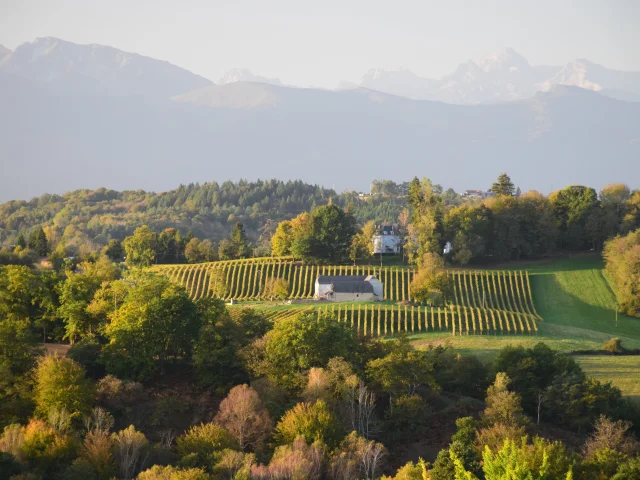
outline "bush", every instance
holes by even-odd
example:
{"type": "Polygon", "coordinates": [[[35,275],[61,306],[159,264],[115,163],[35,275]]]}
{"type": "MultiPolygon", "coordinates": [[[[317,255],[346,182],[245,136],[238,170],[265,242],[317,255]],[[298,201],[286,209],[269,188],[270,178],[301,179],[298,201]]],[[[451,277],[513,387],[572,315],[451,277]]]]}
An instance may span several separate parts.
{"type": "Polygon", "coordinates": [[[324,401],[320,400],[314,404],[304,403],[299,403],[291,409],[285,413],[276,427],[275,441],[280,445],[291,444],[296,438],[301,437],[309,444],[318,441],[325,443],[330,447],[335,447],[342,437],[342,433],[338,422],[324,401]]]}
{"type": "Polygon", "coordinates": [[[230,433],[222,427],[213,423],[209,423],[194,426],[186,433],[177,439],[177,446],[181,457],[194,456],[195,464],[203,466],[211,461],[211,456],[216,452],[226,449],[230,449],[237,450],[239,447],[236,441],[230,433]]]}
{"type": "Polygon", "coordinates": [[[115,414],[120,428],[132,423],[137,423],[147,414],[144,403],[146,396],[142,384],[132,381],[123,381],[112,375],[107,375],[98,382],[98,401],[115,414]]]}
{"type": "Polygon", "coordinates": [[[615,353],[617,354],[624,353],[625,350],[620,339],[621,338],[613,338],[606,342],[603,347],[603,350],[608,352],[611,353],[615,353]]]}
{"type": "Polygon", "coordinates": [[[112,375],[107,375],[98,382],[97,390],[98,394],[98,399],[110,409],[124,409],[143,400],[145,396],[144,390],[142,384],[138,382],[122,380],[112,375]]]}
{"type": "Polygon", "coordinates": [[[255,454],[247,454],[232,450],[226,449],[215,455],[216,461],[214,469],[214,472],[222,478],[229,478],[235,480],[250,480],[251,468],[256,462],[255,454]]]}
{"type": "Polygon", "coordinates": [[[204,470],[199,468],[181,469],[170,466],[162,466],[156,465],[151,468],[139,474],[136,480],[209,480],[210,476],[204,470]]]}
{"type": "Polygon", "coordinates": [[[24,443],[24,429],[18,424],[12,424],[5,427],[2,435],[0,438],[0,451],[10,454],[15,458],[22,461],[21,454],[21,450],[24,443]]]}
{"type": "Polygon", "coordinates": [[[74,439],[70,436],[61,434],[41,420],[31,420],[26,427],[22,427],[22,431],[24,440],[20,450],[19,456],[28,466],[32,470],[49,474],[60,471],[66,467],[75,458],[77,445],[74,439]]]}

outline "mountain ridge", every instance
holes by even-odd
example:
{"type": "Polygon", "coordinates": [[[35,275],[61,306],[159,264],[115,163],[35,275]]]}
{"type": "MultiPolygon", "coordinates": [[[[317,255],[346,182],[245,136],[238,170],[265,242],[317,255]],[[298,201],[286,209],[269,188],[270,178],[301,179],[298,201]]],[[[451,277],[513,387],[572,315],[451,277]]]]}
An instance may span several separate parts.
{"type": "Polygon", "coordinates": [[[359,85],[384,92],[406,96],[415,99],[438,100],[456,104],[479,104],[512,101],[530,97],[537,91],[545,90],[556,84],[573,85],[588,89],[618,92],[614,98],[627,98],[631,99],[640,94],[640,72],[627,72],[612,70],[584,59],[578,59],[561,66],[552,66],[546,65],[532,66],[526,58],[511,48],[506,47],[481,58],[460,63],[453,72],[438,79],[421,77],[407,69],[371,69],[363,75],[359,85]]]}
{"type": "Polygon", "coordinates": [[[120,50],[113,47],[96,44],[83,45],[70,42],[54,37],[40,37],[35,40],[21,45],[0,60],[0,71],[17,75],[42,84],[47,84],[54,88],[64,89],[69,85],[89,93],[116,95],[137,95],[165,98],[209,85],[211,81],[172,64],[166,61],[120,50]]]}
{"type": "MultiPolygon", "coordinates": [[[[441,101],[454,104],[476,104],[499,103],[531,97],[536,91],[545,90],[556,84],[576,85],[582,88],[597,90],[613,98],[636,102],[640,94],[640,72],[628,72],[609,69],[583,58],[574,60],[561,66],[531,65],[525,57],[509,46],[481,57],[458,64],[454,71],[438,79],[421,77],[407,68],[396,69],[372,68],[365,73],[359,83],[341,82],[335,90],[342,90],[363,87],[382,92],[414,99],[441,101]]],[[[278,78],[270,78],[255,74],[246,68],[235,68],[223,75],[217,83],[168,62],[98,44],[80,45],[54,37],[40,37],[31,42],[27,42],[11,51],[0,46],[0,70],[18,75],[62,89],[68,84],[74,89],[102,94],[139,95],[154,97],[170,98],[210,86],[239,82],[253,82],[282,85],[278,78]],[[163,85],[157,79],[165,79],[163,85]]]]}
{"type": "Polygon", "coordinates": [[[341,188],[366,189],[372,178],[405,179],[409,176],[428,176],[459,191],[469,188],[486,188],[498,174],[506,170],[523,190],[544,189],[551,171],[556,185],[579,183],[600,188],[607,183],[640,177],[640,104],[619,101],[576,87],[556,87],[525,100],[501,104],[467,106],[395,96],[363,88],[344,91],[335,91],[241,82],[207,87],[170,99],[151,100],[135,97],[112,97],[75,92],[64,95],[41,84],[21,81],[19,77],[1,74],[0,83],[0,158],[7,159],[0,182],[0,201],[34,197],[46,191],[57,193],[83,188],[166,190],[176,183],[202,182],[214,179],[265,178],[298,179],[341,188]]]}

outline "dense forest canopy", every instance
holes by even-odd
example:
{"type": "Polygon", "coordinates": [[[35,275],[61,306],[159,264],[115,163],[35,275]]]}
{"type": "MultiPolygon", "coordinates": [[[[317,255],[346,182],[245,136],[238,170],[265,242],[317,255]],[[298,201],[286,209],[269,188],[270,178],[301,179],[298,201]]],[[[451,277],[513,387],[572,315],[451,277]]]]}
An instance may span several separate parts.
{"type": "Polygon", "coordinates": [[[260,229],[268,220],[275,221],[291,218],[302,212],[332,202],[343,207],[352,202],[358,220],[394,221],[402,209],[403,203],[401,199],[380,198],[370,202],[359,201],[356,192],[339,194],[331,190],[297,181],[284,182],[276,180],[249,182],[242,180],[236,183],[231,182],[182,185],[177,189],[162,193],[135,191],[118,192],[106,189],[73,191],[63,195],[43,195],[28,201],[11,201],[0,205],[0,244],[16,244],[19,232],[27,232],[37,226],[43,226],[51,243],[55,244],[59,240],[69,244],[93,243],[103,247],[111,239],[122,240],[136,228],[145,224],[158,233],[168,227],[175,227],[185,235],[189,232],[200,238],[218,241],[227,236],[237,221],[242,221],[251,240],[258,239],[260,229]]]}

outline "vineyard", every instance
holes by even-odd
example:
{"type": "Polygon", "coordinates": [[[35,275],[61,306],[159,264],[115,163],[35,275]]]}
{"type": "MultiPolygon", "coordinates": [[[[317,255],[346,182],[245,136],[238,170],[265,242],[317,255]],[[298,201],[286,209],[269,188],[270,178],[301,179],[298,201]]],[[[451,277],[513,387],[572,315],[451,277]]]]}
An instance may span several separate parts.
{"type": "MultiPolygon", "coordinates": [[[[396,301],[411,300],[410,283],[416,270],[405,268],[361,266],[304,266],[282,258],[275,260],[267,258],[258,260],[254,259],[186,265],[166,265],[153,268],[166,275],[174,282],[184,286],[193,300],[212,295],[211,280],[213,272],[221,272],[226,292],[225,299],[248,300],[266,300],[264,289],[269,278],[284,278],[288,284],[291,299],[313,299],[315,279],[320,275],[374,275],[383,283],[385,300],[396,301]]],[[[454,303],[463,307],[493,309],[519,312],[539,317],[534,306],[529,279],[528,272],[496,271],[461,271],[449,273],[453,277],[454,292],[454,303]]]]}
{"type": "MultiPolygon", "coordinates": [[[[303,306],[284,309],[266,308],[257,310],[268,318],[275,321],[292,317],[301,313],[317,311],[329,314],[338,321],[347,323],[362,335],[369,336],[389,336],[402,333],[441,332],[450,332],[454,335],[469,334],[533,334],[537,332],[536,316],[524,313],[493,309],[475,308],[454,305],[446,308],[399,305],[377,303],[373,304],[353,303],[349,304],[327,304],[316,306],[303,306]]],[[[244,307],[230,308],[231,316],[240,314],[244,307]]]]}
{"type": "MultiPolygon", "coordinates": [[[[331,312],[336,319],[349,323],[365,335],[390,335],[401,332],[450,331],[454,333],[533,333],[537,331],[536,321],[541,319],[534,305],[528,273],[521,271],[465,271],[450,271],[453,285],[453,305],[444,309],[385,304],[371,305],[341,305],[303,306],[281,310],[265,309],[264,313],[275,320],[317,308],[331,312]]],[[[288,258],[270,258],[237,260],[188,265],[156,265],[155,270],[167,276],[173,282],[184,286],[192,299],[213,296],[214,282],[223,283],[224,298],[245,301],[267,300],[265,289],[269,278],[282,278],[288,283],[290,300],[313,299],[315,279],[320,275],[374,275],[383,282],[385,299],[390,302],[412,301],[410,283],[416,270],[409,268],[361,266],[312,266],[299,264],[288,258]]]]}

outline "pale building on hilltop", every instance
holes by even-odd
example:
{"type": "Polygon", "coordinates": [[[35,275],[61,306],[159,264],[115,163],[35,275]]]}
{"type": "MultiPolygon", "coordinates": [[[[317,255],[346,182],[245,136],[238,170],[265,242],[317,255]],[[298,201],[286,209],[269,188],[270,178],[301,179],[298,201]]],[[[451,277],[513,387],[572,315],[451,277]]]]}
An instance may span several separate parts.
{"type": "Polygon", "coordinates": [[[380,301],[384,300],[383,284],[375,277],[371,275],[367,276],[361,275],[347,275],[343,276],[320,276],[316,279],[315,286],[315,298],[319,300],[325,300],[337,302],[370,301],[380,301]]]}
{"type": "Polygon", "coordinates": [[[487,191],[479,190],[465,190],[462,195],[463,198],[477,198],[482,199],[489,198],[494,196],[494,193],[488,190],[487,191]]]}
{"type": "Polygon", "coordinates": [[[396,254],[400,253],[402,242],[402,238],[397,234],[396,229],[392,226],[380,226],[377,234],[373,236],[373,254],[396,254]]]}

